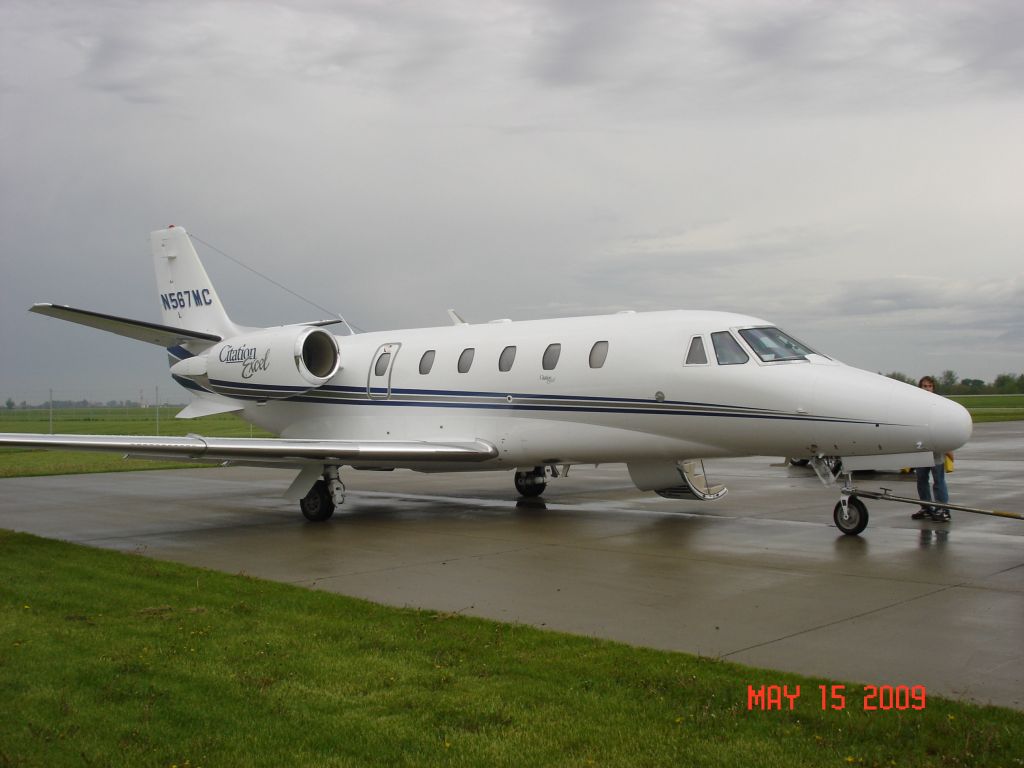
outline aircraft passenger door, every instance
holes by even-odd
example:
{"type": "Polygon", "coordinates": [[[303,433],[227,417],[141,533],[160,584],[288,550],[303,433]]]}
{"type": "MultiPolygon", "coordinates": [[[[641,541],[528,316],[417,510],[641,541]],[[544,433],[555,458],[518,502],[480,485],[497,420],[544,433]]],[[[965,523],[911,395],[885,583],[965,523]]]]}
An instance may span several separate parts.
{"type": "Polygon", "coordinates": [[[395,360],[401,344],[397,343],[380,345],[372,358],[368,375],[367,395],[371,399],[389,399],[391,392],[391,376],[395,360]]]}

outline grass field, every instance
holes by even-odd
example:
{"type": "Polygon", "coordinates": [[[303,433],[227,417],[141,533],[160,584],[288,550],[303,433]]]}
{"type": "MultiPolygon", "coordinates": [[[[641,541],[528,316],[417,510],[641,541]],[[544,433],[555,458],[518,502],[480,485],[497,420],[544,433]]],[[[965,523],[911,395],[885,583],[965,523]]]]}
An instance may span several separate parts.
{"type": "Polygon", "coordinates": [[[864,711],[864,688],[848,684],[844,710],[821,709],[819,686],[828,681],[452,615],[390,608],[320,592],[0,531],[0,766],[309,766],[518,766],[545,765],[590,766],[1024,766],[1024,713],[928,698],[924,709],[864,711]],[[801,696],[791,712],[748,709],[748,685],[800,686],[801,696]]]}
{"type": "Polygon", "coordinates": [[[1024,419],[1024,395],[970,395],[966,396],[955,396],[951,398],[968,408],[975,423],[1018,420],[1024,419]]]}
{"type": "MultiPolygon", "coordinates": [[[[194,433],[212,437],[267,437],[269,433],[252,427],[231,413],[190,420],[177,420],[173,417],[180,407],[165,407],[160,409],[158,424],[156,408],[108,408],[56,409],[53,414],[53,432],[59,434],[184,435],[194,433]]],[[[50,451],[22,448],[0,448],[0,477],[49,475],[175,468],[211,465],[168,461],[124,460],[120,454],[73,451],[50,451]]],[[[0,432],[50,433],[50,416],[46,409],[16,410],[0,410],[0,432]]]]}

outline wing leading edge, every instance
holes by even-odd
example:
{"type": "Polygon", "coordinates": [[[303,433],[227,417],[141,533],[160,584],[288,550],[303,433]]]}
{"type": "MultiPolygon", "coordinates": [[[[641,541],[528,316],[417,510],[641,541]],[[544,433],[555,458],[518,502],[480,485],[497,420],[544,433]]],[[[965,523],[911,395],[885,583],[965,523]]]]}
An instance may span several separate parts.
{"type": "Polygon", "coordinates": [[[364,441],[264,438],[210,438],[193,435],[185,437],[86,435],[46,435],[19,433],[0,433],[0,445],[52,449],[115,452],[142,458],[172,458],[206,461],[228,461],[300,467],[311,461],[344,464],[403,465],[411,463],[450,462],[481,462],[497,457],[498,452],[494,445],[483,440],[443,443],[424,441],[364,441]]]}
{"type": "Polygon", "coordinates": [[[65,306],[46,303],[37,303],[32,306],[29,311],[101,330],[164,347],[171,347],[189,341],[197,341],[209,344],[221,341],[222,337],[214,334],[184,329],[65,306]]]}

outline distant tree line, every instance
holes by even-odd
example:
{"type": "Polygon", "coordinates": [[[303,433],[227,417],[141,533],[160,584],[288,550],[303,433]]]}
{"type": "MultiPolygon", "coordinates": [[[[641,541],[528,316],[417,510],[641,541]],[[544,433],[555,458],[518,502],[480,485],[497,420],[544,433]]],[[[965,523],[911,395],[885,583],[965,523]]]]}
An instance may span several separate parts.
{"type": "MultiPolygon", "coordinates": [[[[132,400],[109,400],[105,402],[84,399],[78,400],[61,400],[53,399],[52,407],[56,409],[95,408],[136,408],[151,405],[132,400]]],[[[5,405],[7,410],[20,409],[48,409],[52,404],[49,400],[39,403],[30,404],[23,400],[18,404],[11,398],[7,398],[5,405]]],[[[162,402],[161,407],[179,405],[175,403],[162,402]]]]}
{"type": "MultiPolygon", "coordinates": [[[[946,395],[994,394],[1024,394],[1024,373],[1018,374],[1004,373],[997,376],[991,384],[979,379],[965,378],[961,379],[955,371],[947,370],[939,375],[930,374],[936,383],[936,392],[946,395]]],[[[90,407],[135,408],[142,406],[139,402],[131,400],[109,400],[105,402],[90,401],[83,399],[78,401],[64,400],[54,400],[52,404],[53,408],[85,408],[90,407]]],[[[27,404],[24,400],[17,404],[10,396],[5,402],[6,410],[16,409],[47,408],[51,405],[49,401],[35,404],[27,404]]],[[[919,380],[908,376],[900,372],[891,372],[884,375],[890,378],[916,386],[919,380]]],[[[169,402],[162,405],[176,405],[169,402]]]]}
{"type": "MultiPolygon", "coordinates": [[[[960,378],[956,372],[951,370],[947,370],[939,375],[930,374],[936,384],[936,392],[945,395],[1000,394],[1024,394],[1024,373],[1018,374],[1004,373],[997,376],[991,384],[979,379],[960,378]]],[[[919,380],[911,378],[900,372],[891,372],[885,376],[916,386],[919,380]]]]}

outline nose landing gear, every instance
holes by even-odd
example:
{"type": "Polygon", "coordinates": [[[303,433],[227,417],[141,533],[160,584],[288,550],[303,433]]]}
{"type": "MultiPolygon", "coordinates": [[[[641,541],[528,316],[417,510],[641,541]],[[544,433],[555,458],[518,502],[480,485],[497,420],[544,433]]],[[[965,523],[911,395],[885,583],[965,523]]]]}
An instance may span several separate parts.
{"type": "MultiPolygon", "coordinates": [[[[894,495],[889,488],[882,488],[878,491],[853,488],[851,477],[844,486],[841,492],[841,498],[834,508],[834,522],[843,534],[856,535],[862,532],[867,525],[868,513],[865,505],[858,496],[870,499],[917,505],[922,503],[919,498],[894,495]]],[[[932,501],[928,505],[936,508],[945,509],[1019,520],[1024,520],[1024,513],[1020,513],[1001,510],[988,510],[955,504],[932,501]]]]}
{"type": "Polygon", "coordinates": [[[845,535],[858,535],[866,528],[869,518],[867,507],[857,496],[844,493],[839,501],[835,505],[833,518],[837,528],[845,535]]]}

